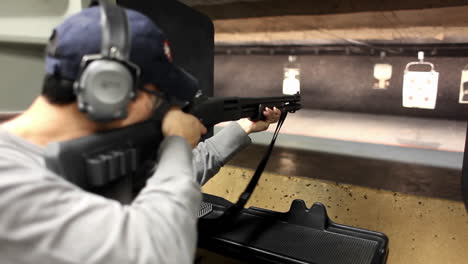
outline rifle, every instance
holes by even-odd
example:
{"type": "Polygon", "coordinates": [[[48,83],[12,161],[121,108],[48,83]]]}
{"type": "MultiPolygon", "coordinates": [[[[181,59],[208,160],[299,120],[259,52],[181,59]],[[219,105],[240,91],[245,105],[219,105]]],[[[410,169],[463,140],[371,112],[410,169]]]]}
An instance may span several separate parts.
{"type": "Polygon", "coordinates": [[[301,108],[301,96],[297,94],[291,96],[269,97],[248,98],[238,97],[220,97],[202,98],[196,100],[193,107],[189,107],[188,112],[198,117],[203,124],[207,127],[210,127],[221,122],[241,119],[242,118],[249,118],[252,120],[263,120],[264,118],[262,112],[266,107],[271,108],[275,107],[279,109],[283,112],[288,112],[293,113],[301,108]]]}
{"type": "MultiPolygon", "coordinates": [[[[68,141],[51,143],[46,147],[45,163],[49,169],[69,181],[86,190],[93,191],[99,193],[103,188],[120,179],[137,174],[141,168],[145,166],[148,160],[153,160],[158,147],[163,138],[161,131],[161,121],[152,120],[115,130],[95,133],[89,136],[68,141]]],[[[249,98],[235,97],[198,98],[186,111],[198,117],[205,126],[212,126],[221,122],[235,120],[242,118],[250,118],[254,120],[260,120],[264,117],[262,113],[265,107],[276,107],[283,112],[295,112],[301,108],[301,96],[299,94],[290,96],[249,98]]]]}

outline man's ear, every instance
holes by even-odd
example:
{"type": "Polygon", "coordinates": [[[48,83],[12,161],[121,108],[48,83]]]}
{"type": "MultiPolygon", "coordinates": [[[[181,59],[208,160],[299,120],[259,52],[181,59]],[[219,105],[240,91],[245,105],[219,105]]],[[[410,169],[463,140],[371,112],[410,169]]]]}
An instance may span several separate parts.
{"type": "Polygon", "coordinates": [[[141,106],[147,104],[147,103],[152,101],[151,95],[141,90],[136,91],[136,95],[133,100],[131,100],[128,106],[128,110],[129,112],[136,108],[141,110],[141,106]]]}

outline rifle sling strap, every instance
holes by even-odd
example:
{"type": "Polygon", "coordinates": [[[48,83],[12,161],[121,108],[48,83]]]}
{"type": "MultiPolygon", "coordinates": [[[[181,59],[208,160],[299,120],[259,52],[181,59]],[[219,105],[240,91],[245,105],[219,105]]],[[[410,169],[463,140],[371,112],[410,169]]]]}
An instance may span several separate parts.
{"type": "Polygon", "coordinates": [[[219,218],[227,219],[235,216],[243,209],[245,205],[249,200],[255,188],[258,183],[263,172],[267,164],[273,149],[280,130],[286,118],[288,112],[284,111],[281,115],[270,143],[267,150],[259,164],[254,174],[249,183],[244,191],[240,196],[237,202],[229,207],[219,218]]]}

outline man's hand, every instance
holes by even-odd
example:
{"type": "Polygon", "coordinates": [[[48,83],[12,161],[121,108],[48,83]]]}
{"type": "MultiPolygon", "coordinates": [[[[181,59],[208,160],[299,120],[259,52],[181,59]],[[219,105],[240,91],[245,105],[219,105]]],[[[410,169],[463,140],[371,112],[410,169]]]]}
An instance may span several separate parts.
{"type": "Polygon", "coordinates": [[[188,114],[184,113],[181,109],[177,107],[172,107],[164,117],[162,123],[162,132],[164,136],[180,136],[186,139],[192,147],[196,147],[200,140],[201,136],[207,133],[207,129],[195,116],[188,114]]]}
{"type": "Polygon", "coordinates": [[[275,107],[271,109],[267,107],[263,112],[263,114],[266,118],[266,120],[264,121],[252,121],[246,118],[237,121],[239,124],[247,134],[264,131],[264,130],[269,129],[268,128],[270,124],[278,122],[279,119],[281,115],[281,111],[275,107]]]}

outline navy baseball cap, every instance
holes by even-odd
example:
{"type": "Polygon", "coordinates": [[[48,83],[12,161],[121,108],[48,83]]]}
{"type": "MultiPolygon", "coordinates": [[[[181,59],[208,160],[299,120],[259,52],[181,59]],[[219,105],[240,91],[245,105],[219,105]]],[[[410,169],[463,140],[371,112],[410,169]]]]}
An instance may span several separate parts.
{"type": "MultiPolygon", "coordinates": [[[[139,66],[141,71],[140,84],[153,84],[166,94],[179,100],[186,101],[191,101],[199,89],[197,80],[187,72],[173,64],[169,43],[163,32],[146,16],[134,10],[124,9],[128,18],[131,39],[130,62],[139,66]]],[[[95,6],[83,10],[67,19],[61,24],[55,28],[51,37],[46,58],[46,73],[52,75],[58,74],[61,78],[74,81],[78,78],[81,62],[84,55],[101,54],[101,46],[102,32],[100,19],[101,15],[100,6],[95,6]]]]}

